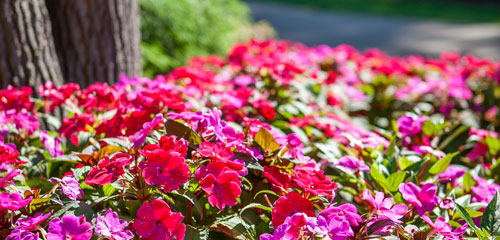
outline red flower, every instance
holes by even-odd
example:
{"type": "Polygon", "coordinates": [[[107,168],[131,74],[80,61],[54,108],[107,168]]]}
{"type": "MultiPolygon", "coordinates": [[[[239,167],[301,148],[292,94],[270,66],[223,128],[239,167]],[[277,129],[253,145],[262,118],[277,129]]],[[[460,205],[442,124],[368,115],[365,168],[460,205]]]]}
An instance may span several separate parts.
{"type": "Polygon", "coordinates": [[[306,192],[310,193],[316,196],[319,195],[325,196],[330,198],[333,197],[333,191],[337,188],[337,184],[323,174],[323,171],[318,170],[304,169],[294,170],[295,174],[292,180],[306,192]]]}
{"type": "Polygon", "coordinates": [[[0,111],[4,110],[15,109],[19,111],[24,108],[30,111],[33,109],[34,103],[30,98],[32,91],[31,87],[24,86],[19,89],[13,87],[9,85],[6,89],[0,90],[0,111]]]}
{"type": "Polygon", "coordinates": [[[124,167],[130,164],[134,161],[135,157],[126,153],[118,153],[110,160],[109,156],[105,156],[105,158],[99,162],[97,168],[92,168],[87,177],[85,181],[86,184],[93,184],[104,185],[112,182],[116,180],[120,177],[125,173],[124,167]]]}
{"type": "Polygon", "coordinates": [[[233,170],[223,163],[211,162],[199,168],[195,174],[196,179],[199,181],[202,188],[207,194],[209,202],[212,206],[215,206],[221,210],[223,210],[225,206],[233,206],[237,203],[236,199],[241,195],[241,183],[239,179],[240,177],[239,173],[233,170]]]}
{"type": "Polygon", "coordinates": [[[78,131],[85,131],[87,126],[91,126],[95,123],[95,118],[90,114],[82,113],[84,114],[76,114],[71,118],[65,117],[61,126],[58,131],[60,132],[62,136],[66,137],[70,137],[73,144],[78,145],[77,134],[78,131]]]}
{"type": "Polygon", "coordinates": [[[292,178],[289,174],[285,173],[282,173],[279,168],[272,166],[273,167],[265,166],[264,167],[264,172],[262,173],[269,181],[273,186],[274,187],[281,187],[285,190],[289,188],[292,180],[292,178]]]}
{"type": "Polygon", "coordinates": [[[182,223],[183,217],[181,213],[172,212],[169,206],[163,201],[155,198],[151,203],[146,202],[141,206],[137,212],[137,218],[133,225],[137,234],[146,240],[180,239],[184,239],[185,231],[185,225],[182,223]]]}
{"type": "Polygon", "coordinates": [[[287,217],[292,215],[296,213],[300,213],[302,212],[311,217],[314,217],[315,215],[313,211],[313,206],[311,202],[296,192],[289,192],[288,194],[279,198],[276,202],[272,212],[272,222],[275,229],[284,222],[287,217]]]}
{"type": "Polygon", "coordinates": [[[260,106],[259,110],[260,114],[267,120],[270,121],[274,120],[276,113],[275,114],[275,109],[271,106],[267,104],[264,104],[260,106]]]}
{"type": "Polygon", "coordinates": [[[143,175],[147,184],[158,185],[167,192],[179,189],[179,185],[184,183],[189,179],[190,175],[189,167],[185,162],[185,158],[188,144],[186,140],[182,139],[177,140],[175,136],[162,136],[160,139],[159,144],[150,144],[144,147],[144,149],[139,151],[142,156],[146,157],[146,160],[139,164],[139,168],[143,170],[143,175]]]}
{"type": "Polygon", "coordinates": [[[19,164],[23,164],[24,162],[17,159],[19,155],[19,153],[16,149],[15,145],[11,143],[4,143],[3,137],[0,136],[0,164],[8,163],[19,164]]]}

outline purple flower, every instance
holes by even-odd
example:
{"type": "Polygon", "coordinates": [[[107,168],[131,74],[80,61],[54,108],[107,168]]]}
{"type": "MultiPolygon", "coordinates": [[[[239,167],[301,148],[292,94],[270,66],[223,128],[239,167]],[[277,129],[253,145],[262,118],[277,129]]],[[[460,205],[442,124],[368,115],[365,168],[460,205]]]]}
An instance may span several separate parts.
{"type": "Polygon", "coordinates": [[[345,156],[340,158],[338,164],[336,165],[342,166],[351,170],[358,172],[359,171],[363,171],[368,172],[371,170],[370,169],[365,163],[358,159],[352,156],[345,156]]]}
{"type": "Polygon", "coordinates": [[[304,213],[295,213],[294,215],[287,217],[283,223],[277,227],[275,231],[272,235],[267,233],[260,236],[260,240],[280,240],[284,239],[288,240],[301,239],[313,239],[316,237],[321,237],[321,239],[328,239],[330,238],[325,238],[328,233],[325,227],[320,227],[315,217],[309,217],[304,213]]]}
{"type": "Polygon", "coordinates": [[[40,138],[45,146],[45,147],[49,153],[52,157],[60,156],[64,154],[62,150],[60,145],[61,141],[61,139],[56,137],[56,138],[49,136],[48,132],[46,131],[42,131],[44,132],[40,132],[40,138]]]}
{"type": "Polygon", "coordinates": [[[66,215],[61,218],[54,218],[49,224],[48,232],[47,237],[48,240],[65,240],[69,239],[74,240],[90,240],[92,236],[91,224],[88,221],[87,223],[84,215],[79,217],[72,215],[66,215]]]}
{"type": "Polygon", "coordinates": [[[433,230],[426,236],[431,236],[434,234],[440,235],[445,237],[446,240],[459,240],[463,238],[461,237],[465,232],[469,224],[465,224],[458,228],[456,228],[453,232],[450,224],[446,223],[444,217],[438,217],[434,223],[432,221],[428,216],[421,216],[421,217],[433,230]]]}
{"type": "Polygon", "coordinates": [[[124,230],[128,223],[124,220],[120,220],[117,213],[110,210],[109,208],[105,215],[104,219],[100,218],[101,217],[97,218],[95,228],[95,232],[99,234],[112,240],[127,240],[135,238],[130,230],[124,230]]]}
{"type": "Polygon", "coordinates": [[[411,182],[408,183],[401,183],[399,186],[399,190],[403,197],[408,203],[413,205],[419,214],[419,215],[423,215],[426,211],[431,211],[438,203],[440,199],[436,196],[437,190],[437,186],[432,183],[423,184],[421,190],[418,186],[411,182]]]}
{"type": "Polygon", "coordinates": [[[400,219],[401,219],[409,208],[405,205],[401,204],[393,206],[393,199],[389,197],[385,198],[384,192],[375,192],[375,199],[369,190],[365,189],[363,193],[363,199],[369,202],[373,206],[372,212],[378,215],[379,218],[384,219],[388,219],[393,221],[397,223],[401,223],[400,219]]]}
{"type": "Polygon", "coordinates": [[[20,209],[26,206],[31,202],[32,198],[33,197],[29,197],[25,199],[24,200],[23,196],[17,193],[12,193],[10,194],[6,192],[4,192],[0,194],[0,211],[7,209],[13,211],[15,211],[20,209]]]}
{"type": "Polygon", "coordinates": [[[80,187],[80,185],[78,181],[72,176],[65,176],[61,179],[63,180],[54,177],[49,179],[52,183],[56,183],[60,185],[62,189],[62,192],[69,198],[74,200],[83,198],[83,191],[80,187]]]}
{"type": "Polygon", "coordinates": [[[157,114],[151,122],[147,122],[143,124],[143,129],[140,130],[136,132],[136,133],[129,137],[130,139],[133,143],[133,147],[136,148],[140,147],[144,142],[146,138],[156,127],[159,124],[163,121],[163,115],[161,114],[157,114]]]}
{"type": "Polygon", "coordinates": [[[397,121],[397,127],[400,133],[404,136],[413,136],[418,134],[422,131],[422,127],[424,123],[428,118],[427,116],[419,116],[415,117],[409,116],[401,116],[397,121]]]}
{"type": "Polygon", "coordinates": [[[355,235],[351,227],[352,226],[358,226],[362,219],[358,213],[356,207],[351,204],[344,204],[337,207],[331,207],[327,208],[321,212],[318,218],[319,221],[324,221],[326,224],[329,233],[336,237],[332,239],[346,239],[355,235]]]}
{"type": "Polygon", "coordinates": [[[450,182],[451,186],[455,186],[456,182],[457,179],[461,177],[465,174],[467,170],[465,167],[451,165],[442,173],[437,175],[436,178],[439,179],[444,179],[440,181],[440,183],[445,184],[449,182],[450,182]]]}

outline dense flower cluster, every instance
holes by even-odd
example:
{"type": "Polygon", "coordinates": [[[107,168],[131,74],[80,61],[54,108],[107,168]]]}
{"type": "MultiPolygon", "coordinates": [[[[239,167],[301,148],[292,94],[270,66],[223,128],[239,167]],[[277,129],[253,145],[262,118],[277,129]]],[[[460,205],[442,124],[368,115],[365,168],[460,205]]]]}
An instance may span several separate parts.
{"type": "Polygon", "coordinates": [[[285,41],[266,40],[242,43],[233,47],[226,58],[212,56],[192,58],[188,65],[152,79],[122,76],[116,84],[98,83],[84,89],[73,83],[55,87],[50,81],[37,89],[8,87],[0,92],[0,238],[20,240],[37,239],[107,239],[118,240],[141,239],[309,239],[415,239],[476,237],[482,239],[500,235],[496,222],[500,222],[500,201],[497,193],[500,189],[500,63],[446,52],[438,59],[427,59],[419,56],[393,57],[375,49],[362,53],[346,45],[309,47],[285,41]]]}

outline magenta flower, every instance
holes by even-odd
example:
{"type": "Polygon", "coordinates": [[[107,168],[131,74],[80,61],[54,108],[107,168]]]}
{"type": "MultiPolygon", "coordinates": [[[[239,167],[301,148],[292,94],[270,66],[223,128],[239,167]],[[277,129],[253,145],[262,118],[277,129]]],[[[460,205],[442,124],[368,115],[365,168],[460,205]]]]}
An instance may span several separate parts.
{"type": "Polygon", "coordinates": [[[342,166],[348,169],[352,170],[356,172],[361,171],[369,172],[370,170],[370,168],[362,161],[352,156],[344,156],[340,158],[337,164],[337,165],[342,166]]]}
{"type": "Polygon", "coordinates": [[[60,142],[61,144],[61,139],[57,137],[51,137],[46,130],[42,132],[40,132],[40,138],[42,141],[45,147],[49,153],[52,157],[60,156],[64,154],[61,148],[60,142]]]}
{"type": "Polygon", "coordinates": [[[147,136],[150,135],[157,125],[163,122],[163,115],[161,114],[157,114],[151,122],[147,122],[143,124],[143,128],[128,138],[133,142],[133,147],[136,148],[140,147],[144,142],[147,136]]]}
{"type": "Polygon", "coordinates": [[[25,199],[24,200],[23,196],[17,193],[12,193],[10,194],[6,192],[4,192],[0,194],[0,211],[7,209],[13,211],[19,210],[20,209],[28,205],[32,201],[32,197],[31,196],[25,199]]]}
{"type": "Polygon", "coordinates": [[[369,190],[365,189],[363,192],[363,199],[369,202],[373,209],[370,211],[378,215],[379,218],[384,219],[388,219],[393,221],[397,223],[401,223],[400,219],[405,215],[408,209],[407,205],[401,204],[393,206],[393,199],[389,197],[386,198],[383,192],[375,192],[375,199],[369,190]]]}
{"type": "MultiPolygon", "coordinates": [[[[42,227],[39,226],[49,217],[50,217],[53,211],[50,212],[50,213],[43,215],[43,213],[36,213],[33,217],[29,217],[17,221],[17,226],[7,237],[7,239],[15,239],[13,240],[21,239],[25,240],[26,239],[32,239],[31,237],[35,236],[39,236],[29,232],[33,231],[38,230],[42,227]],[[25,237],[20,237],[20,236],[24,236],[25,237]]],[[[33,238],[37,240],[39,239],[37,238],[33,238]]]]}
{"type": "Polygon", "coordinates": [[[236,199],[241,195],[241,187],[240,174],[233,170],[223,163],[209,162],[208,165],[204,165],[195,171],[195,177],[200,183],[201,188],[204,190],[208,197],[209,203],[213,206],[215,206],[221,210],[223,210],[225,206],[233,206],[237,204],[236,199]]]}
{"type": "Polygon", "coordinates": [[[440,200],[436,195],[437,191],[437,186],[432,183],[423,184],[421,190],[418,186],[411,182],[408,183],[401,183],[399,186],[399,190],[403,197],[408,203],[413,205],[419,214],[420,215],[428,211],[432,211],[433,208],[437,205],[440,200]]]}
{"type": "Polygon", "coordinates": [[[0,179],[0,189],[2,189],[12,184],[13,184],[13,178],[19,175],[23,172],[21,169],[14,169],[16,170],[11,170],[4,178],[0,179]]]}
{"type": "Polygon", "coordinates": [[[87,223],[84,215],[79,217],[72,215],[66,215],[61,218],[54,218],[49,224],[47,239],[54,240],[65,240],[69,239],[74,240],[90,240],[92,236],[92,226],[88,221],[87,223]]]}
{"type": "Polygon", "coordinates": [[[439,181],[441,182],[439,183],[445,184],[449,182],[450,182],[451,186],[455,186],[456,182],[457,179],[461,177],[467,172],[467,168],[460,166],[451,165],[442,173],[437,175],[436,178],[439,179],[443,179],[439,181]]]}
{"type": "Polygon", "coordinates": [[[358,226],[362,219],[358,213],[356,207],[351,204],[344,204],[337,207],[333,206],[327,208],[321,212],[318,218],[322,218],[326,221],[328,228],[328,232],[332,235],[337,237],[334,239],[346,239],[355,235],[351,227],[354,226],[358,226]]]}
{"type": "Polygon", "coordinates": [[[136,234],[144,239],[151,240],[175,239],[179,240],[184,239],[185,231],[185,225],[182,223],[183,217],[181,213],[172,212],[169,206],[163,201],[155,198],[152,202],[146,202],[141,206],[137,212],[137,218],[132,226],[136,229],[136,234]]]}
{"type": "Polygon", "coordinates": [[[39,240],[39,234],[38,232],[34,233],[29,231],[17,232],[13,232],[16,230],[13,230],[10,235],[8,235],[6,239],[15,240],[39,240]]]}
{"type": "Polygon", "coordinates": [[[468,224],[466,223],[460,227],[452,231],[452,227],[447,223],[445,222],[445,218],[443,217],[438,217],[434,223],[432,221],[429,217],[424,215],[420,217],[432,228],[432,231],[427,235],[430,236],[434,234],[444,236],[446,240],[461,240],[462,238],[461,236],[464,234],[468,226],[468,224]]]}
{"type": "Polygon", "coordinates": [[[413,136],[418,134],[422,131],[422,127],[424,123],[428,118],[427,116],[418,116],[414,117],[410,116],[401,116],[397,121],[397,126],[399,133],[400,133],[404,136],[413,136]]]}
{"type": "Polygon", "coordinates": [[[65,176],[61,179],[63,180],[54,177],[49,179],[52,183],[55,183],[62,187],[62,192],[69,198],[73,200],[80,199],[83,197],[83,191],[80,187],[80,183],[72,176],[65,176]]]}
{"type": "Polygon", "coordinates": [[[127,240],[135,238],[130,230],[125,230],[128,224],[125,220],[119,219],[118,214],[110,209],[105,213],[104,219],[100,217],[96,220],[95,228],[95,232],[100,235],[108,238],[111,240],[127,240]]]}
{"type": "Polygon", "coordinates": [[[473,194],[471,200],[474,202],[480,202],[489,203],[493,198],[496,192],[496,191],[500,191],[500,187],[499,185],[495,183],[491,183],[484,179],[478,176],[473,176],[473,177],[477,184],[476,185],[471,187],[471,190],[473,194]]]}

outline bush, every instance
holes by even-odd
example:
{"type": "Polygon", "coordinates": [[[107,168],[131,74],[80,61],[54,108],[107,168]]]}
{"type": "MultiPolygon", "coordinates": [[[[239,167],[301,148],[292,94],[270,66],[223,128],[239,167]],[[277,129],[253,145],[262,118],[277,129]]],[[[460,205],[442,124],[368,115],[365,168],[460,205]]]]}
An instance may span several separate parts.
{"type": "Polygon", "coordinates": [[[242,40],[242,29],[249,29],[251,22],[247,7],[238,0],[177,0],[173,1],[159,0],[140,0],[141,16],[142,50],[144,58],[143,68],[145,75],[150,76],[168,71],[186,63],[189,56],[212,54],[224,54],[235,41],[242,40]]]}

